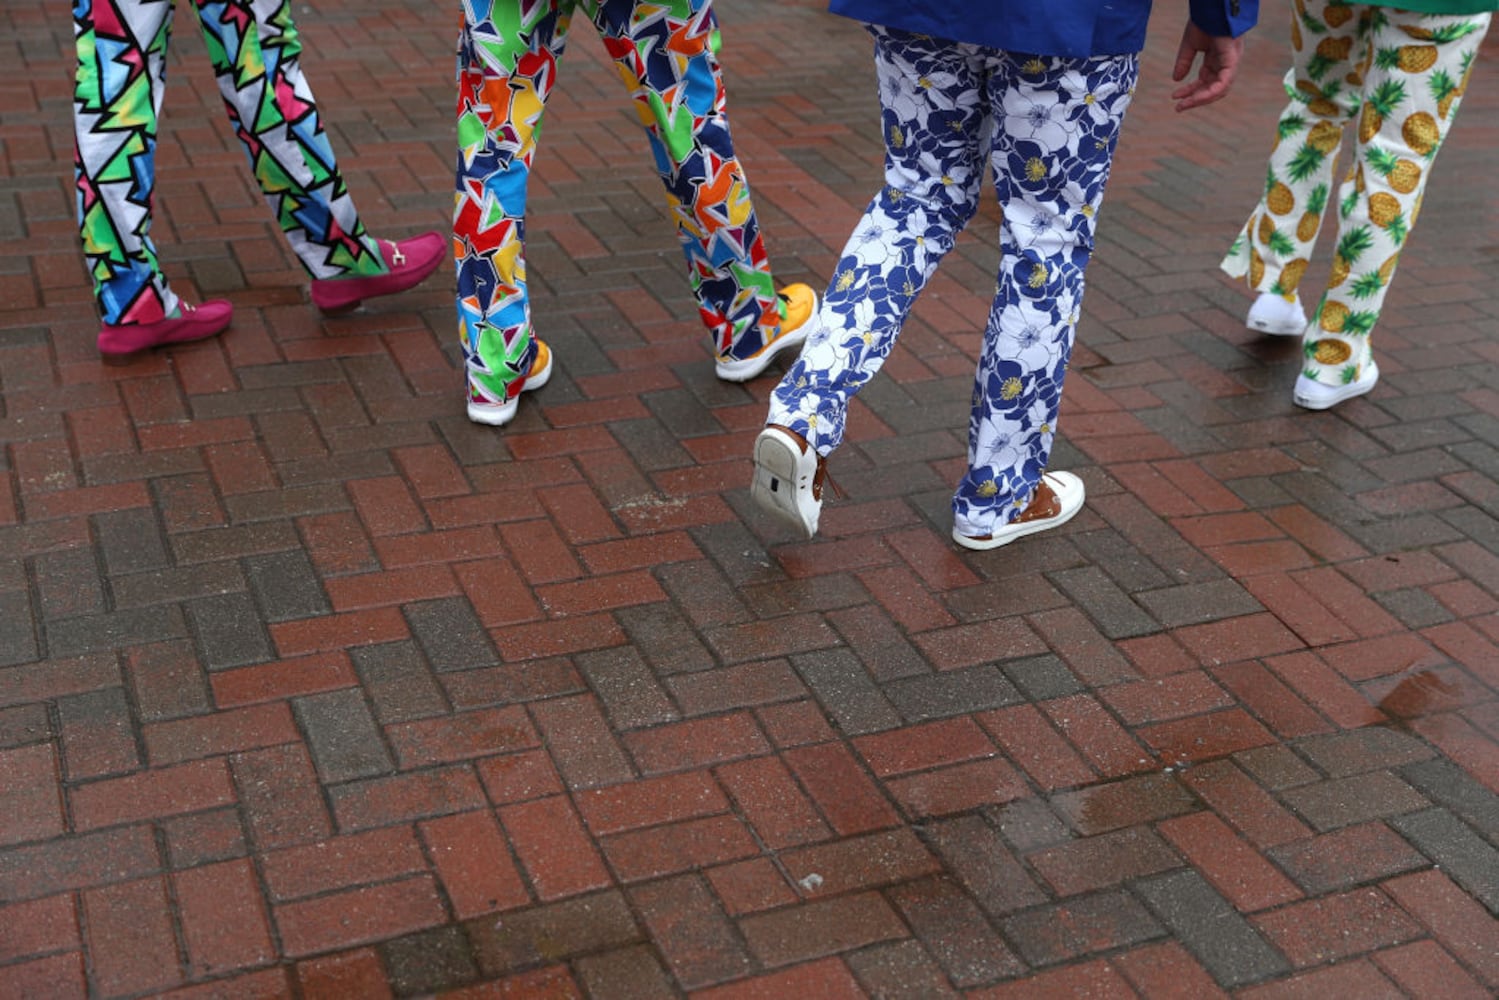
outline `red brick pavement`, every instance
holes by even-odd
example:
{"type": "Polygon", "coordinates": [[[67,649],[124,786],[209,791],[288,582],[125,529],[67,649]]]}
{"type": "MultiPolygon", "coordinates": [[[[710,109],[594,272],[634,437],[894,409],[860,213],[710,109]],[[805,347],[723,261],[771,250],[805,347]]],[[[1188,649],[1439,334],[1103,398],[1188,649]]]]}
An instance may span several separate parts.
{"type": "MultiPolygon", "coordinates": [[[[1264,25],[1232,100],[1191,117],[1169,112],[1165,71],[1181,13],[1164,3],[1104,215],[1056,462],[1086,477],[1091,502],[1071,526],[993,554],[959,554],[946,539],[948,486],[961,460],[969,377],[992,270],[995,214],[987,209],[937,278],[832,465],[851,497],[830,505],[816,543],[790,541],[747,503],[748,450],[772,380],[730,387],[714,380],[640,139],[595,40],[582,30],[564,66],[535,185],[531,253],[539,323],[557,350],[559,372],[503,433],[469,425],[461,413],[448,281],[326,321],[249,185],[189,22],[179,23],[161,152],[159,239],[179,288],[234,299],[237,321],[224,338],[116,369],[100,366],[71,216],[67,5],[11,0],[0,14],[0,384],[0,996],[791,996],[1483,996],[1499,989],[1499,319],[1499,217],[1490,198],[1499,105],[1486,52],[1379,332],[1381,386],[1326,415],[1291,407],[1295,347],[1250,336],[1239,323],[1247,301],[1213,267],[1257,193],[1274,115],[1285,28],[1264,25]]],[[[865,41],[815,4],[740,0],[723,8],[735,124],[781,276],[819,281],[877,179],[878,139],[865,41]]],[[[310,74],[364,215],[384,235],[444,225],[451,170],[452,11],[398,0],[329,0],[301,13],[310,74]]]]}

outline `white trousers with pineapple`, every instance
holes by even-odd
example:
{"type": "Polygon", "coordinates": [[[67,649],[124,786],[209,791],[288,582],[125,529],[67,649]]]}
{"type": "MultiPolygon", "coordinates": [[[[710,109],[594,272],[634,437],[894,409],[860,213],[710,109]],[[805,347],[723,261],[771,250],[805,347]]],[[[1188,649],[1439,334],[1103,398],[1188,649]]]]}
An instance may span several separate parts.
{"type": "Polygon", "coordinates": [[[1415,222],[1430,168],[1455,116],[1491,15],[1438,15],[1332,0],[1294,0],[1292,15],[1293,65],[1284,79],[1290,101],[1280,117],[1264,195],[1220,266],[1230,275],[1246,279],[1252,291],[1294,298],[1310,259],[1330,195],[1345,124],[1358,121],[1352,163],[1336,194],[1339,220],[1338,240],[1328,285],[1303,337],[1303,375],[1322,384],[1337,385],[1357,381],[1372,358],[1370,337],[1405,242],[1415,222]]]}

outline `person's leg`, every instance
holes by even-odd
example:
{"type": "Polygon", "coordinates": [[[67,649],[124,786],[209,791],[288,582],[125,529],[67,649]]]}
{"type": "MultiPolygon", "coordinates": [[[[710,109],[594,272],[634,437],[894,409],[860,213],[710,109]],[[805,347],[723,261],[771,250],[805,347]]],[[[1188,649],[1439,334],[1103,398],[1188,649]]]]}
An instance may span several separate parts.
{"type": "Polygon", "coordinates": [[[846,243],[818,312],[815,330],[798,359],[772,393],[767,423],[788,427],[811,443],[816,453],[827,456],[843,441],[848,401],[881,369],[920,291],[976,211],[984,166],[980,140],[987,110],[971,46],[958,46],[900,31],[871,27],[882,112],[882,131],[885,138],[885,180],[846,243]],[[919,80],[941,81],[941,85],[921,86],[919,80]]]}
{"type": "Polygon", "coordinates": [[[329,313],[353,308],[362,298],[406,289],[423,279],[439,265],[446,249],[441,235],[434,233],[398,244],[382,244],[367,233],[341,172],[301,66],[301,42],[292,14],[292,0],[194,0],[225,108],[273,216],[312,280],[313,302],[329,313]]]}
{"type": "Polygon", "coordinates": [[[1370,390],[1378,378],[1370,340],[1403,247],[1413,226],[1433,163],[1454,119],[1470,72],[1492,15],[1431,15],[1380,7],[1370,41],[1374,56],[1363,85],[1366,98],[1359,124],[1353,171],[1339,189],[1339,238],[1327,289],[1303,338],[1304,365],[1293,396],[1298,405],[1319,410],[1370,390]]]}
{"type": "Polygon", "coordinates": [[[172,6],[103,0],[96,6],[95,0],[81,0],[74,7],[74,31],[77,56],[74,103],[75,175],[80,232],[86,259],[104,324],[153,322],[175,313],[178,304],[158,263],[156,249],[150,237],[158,118],[165,84],[165,56],[170,34],[172,6]]]}
{"type": "Polygon", "coordinates": [[[1273,334],[1300,335],[1307,323],[1296,291],[1312,256],[1331,191],[1345,124],[1359,113],[1363,93],[1378,94],[1359,85],[1373,56],[1368,33],[1381,8],[1330,3],[1326,0],[1297,0],[1291,12],[1292,64],[1283,81],[1289,101],[1280,116],[1269,162],[1264,194],[1222,262],[1221,268],[1233,277],[1246,279],[1250,289],[1261,296],[1248,318],[1249,327],[1273,334]]]}
{"type": "MultiPolygon", "coordinates": [[[[1132,55],[1086,59],[1042,58],[999,53],[990,65],[989,96],[996,122],[991,161],[1002,212],[999,278],[977,370],[969,432],[969,468],[953,496],[954,538],[973,547],[990,547],[1021,533],[1002,531],[1029,507],[1042,485],[1056,431],[1063,386],[1083,297],[1085,273],[1094,245],[1095,227],[1122,121],[1138,76],[1138,58],[1132,55]]],[[[1047,488],[1070,493],[1068,517],[1081,505],[1081,483],[1070,475],[1047,488]]]]}
{"type": "MultiPolygon", "coordinates": [[[[914,301],[977,208],[984,167],[981,139],[987,112],[976,50],[903,32],[871,27],[886,146],[884,187],[873,197],[842,253],[802,353],[773,392],[767,418],[769,441],[781,442],[782,427],[799,449],[798,464],[813,466],[842,442],[849,399],[877,373],[891,350],[914,301]]],[[[790,519],[811,535],[816,526],[796,511],[808,507],[799,474],[785,471],[773,455],[761,462],[757,445],[756,499],[787,516],[782,500],[791,497],[790,519]],[[799,489],[788,492],[780,481],[789,478],[799,489]]]]}
{"type": "Polygon", "coordinates": [[[689,282],[715,347],[720,377],[740,382],[760,373],[776,353],[799,342],[806,332],[790,336],[812,310],[811,289],[795,286],[801,298],[782,329],[782,301],[778,296],[746,177],[732,142],[719,54],[719,26],[710,0],[582,0],[582,7],[593,20],[628,89],[639,120],[646,130],[687,264],[689,282]]]}
{"type": "Polygon", "coordinates": [[[165,59],[171,25],[171,6],[134,0],[77,0],[74,7],[74,29],[77,58],[74,103],[75,153],[74,168],[78,218],[84,254],[102,321],[97,347],[106,361],[122,362],[151,347],[200,339],[223,332],[233,315],[229,303],[218,299],[196,308],[176,297],[159,264],[151,231],[157,125],[165,83],[165,59]]]}
{"type": "Polygon", "coordinates": [[[512,417],[521,390],[540,386],[550,369],[550,354],[532,334],[524,249],[527,186],[547,97],[554,83],[574,5],[573,0],[524,5],[513,0],[464,0],[464,22],[459,39],[457,129],[459,147],[453,233],[457,275],[457,310],[466,363],[469,418],[498,426],[512,417]]]}

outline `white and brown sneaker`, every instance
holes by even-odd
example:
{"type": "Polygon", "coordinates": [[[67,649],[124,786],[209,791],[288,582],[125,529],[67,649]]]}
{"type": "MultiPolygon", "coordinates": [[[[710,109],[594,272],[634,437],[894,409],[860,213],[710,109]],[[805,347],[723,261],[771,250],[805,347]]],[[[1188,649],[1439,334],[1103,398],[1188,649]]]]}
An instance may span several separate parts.
{"type": "Polygon", "coordinates": [[[972,536],[961,533],[955,526],[952,533],[954,541],[967,549],[986,550],[1002,546],[1019,538],[1056,527],[1067,522],[1082,508],[1085,497],[1085,487],[1080,478],[1069,472],[1049,472],[1044,474],[1026,508],[1007,524],[997,527],[988,535],[972,536]]]}
{"type": "Polygon", "coordinates": [[[756,438],[754,454],[754,474],[751,486],[751,495],[758,505],[810,539],[817,531],[826,474],[825,459],[813,450],[805,439],[791,429],[770,424],[756,438]]]}

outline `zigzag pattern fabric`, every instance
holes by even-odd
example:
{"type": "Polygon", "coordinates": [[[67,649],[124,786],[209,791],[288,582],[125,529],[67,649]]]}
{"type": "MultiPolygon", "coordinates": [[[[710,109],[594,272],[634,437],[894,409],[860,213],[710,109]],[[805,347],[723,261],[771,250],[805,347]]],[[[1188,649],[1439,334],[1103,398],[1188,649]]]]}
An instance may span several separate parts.
{"type": "Polygon", "coordinates": [[[645,128],[687,263],[689,281],[719,356],[741,359],[756,355],[776,334],[780,320],[774,284],[745,176],[733,151],[718,57],[719,31],[709,0],[466,0],[458,57],[458,156],[453,243],[458,277],[457,308],[473,401],[499,403],[518,392],[534,358],[524,251],[527,186],[545,108],[574,14],[579,11],[596,26],[645,128]]]}
{"type": "MultiPolygon", "coordinates": [[[[173,4],[156,0],[75,0],[74,23],[77,63],[74,105],[76,203],[85,256],[103,319],[108,324],[148,323],[179,314],[178,300],[167,284],[150,234],[155,181],[155,156],[173,4]]],[[[299,64],[301,48],[289,0],[193,0],[228,114],[274,217],[309,274],[315,278],[382,274],[387,268],[375,240],[367,234],[343,180],[299,64]]]]}
{"type": "Polygon", "coordinates": [[[1096,222],[1121,125],[1139,73],[1137,55],[1079,58],[1022,56],[871,25],[886,139],[886,185],[872,200],[843,251],[804,350],[772,394],[767,422],[793,429],[823,456],[842,443],[850,398],[883,366],[918,295],[978,208],[986,164],[991,166],[1002,215],[997,285],[977,369],[970,420],[968,468],[952,499],[956,529],[977,538],[1014,519],[1029,503],[1048,464],[1093,244],[1096,222]],[[986,122],[992,122],[992,139],[985,146],[986,122]]]}

